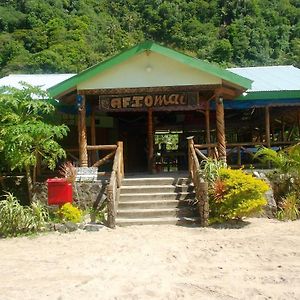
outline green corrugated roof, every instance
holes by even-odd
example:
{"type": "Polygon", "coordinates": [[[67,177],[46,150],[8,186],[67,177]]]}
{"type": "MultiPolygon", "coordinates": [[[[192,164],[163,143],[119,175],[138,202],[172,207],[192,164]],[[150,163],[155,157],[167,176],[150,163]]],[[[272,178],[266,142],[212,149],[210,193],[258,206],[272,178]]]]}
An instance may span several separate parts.
{"type": "Polygon", "coordinates": [[[215,76],[238,86],[244,89],[250,89],[252,81],[246,78],[226,70],[220,68],[214,65],[198,59],[194,58],[171,49],[157,44],[151,41],[146,41],[131,48],[105,61],[95,65],[72,77],[48,89],[51,96],[55,97],[75,87],[79,84],[125,61],[134,56],[146,51],[152,51],[165,56],[191,67],[215,76]]]}

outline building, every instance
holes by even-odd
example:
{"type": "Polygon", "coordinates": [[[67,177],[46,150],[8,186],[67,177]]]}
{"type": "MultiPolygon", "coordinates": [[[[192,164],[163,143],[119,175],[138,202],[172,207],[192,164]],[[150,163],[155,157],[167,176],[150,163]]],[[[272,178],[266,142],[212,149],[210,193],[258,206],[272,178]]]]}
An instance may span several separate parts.
{"type": "Polygon", "coordinates": [[[59,101],[56,105],[62,121],[68,124],[71,130],[65,145],[67,152],[72,159],[77,160],[81,166],[90,166],[99,160],[99,150],[104,149],[101,145],[116,144],[117,141],[124,141],[124,153],[125,171],[131,172],[173,170],[182,170],[187,169],[188,162],[186,137],[194,136],[194,142],[204,155],[215,156],[234,165],[251,162],[251,156],[256,150],[257,144],[276,148],[289,145],[298,141],[300,134],[300,70],[292,66],[282,66],[222,69],[213,65],[151,42],[147,41],[121,53],[78,74],[20,75],[11,75],[0,79],[0,86],[6,85],[19,86],[19,81],[41,86],[49,91],[50,95],[59,101]]]}

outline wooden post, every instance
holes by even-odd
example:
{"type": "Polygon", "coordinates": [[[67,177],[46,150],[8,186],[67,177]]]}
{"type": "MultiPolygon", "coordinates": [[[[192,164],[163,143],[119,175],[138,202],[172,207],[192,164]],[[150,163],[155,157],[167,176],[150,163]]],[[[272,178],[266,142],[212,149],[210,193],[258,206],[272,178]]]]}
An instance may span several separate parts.
{"type": "Polygon", "coordinates": [[[193,138],[193,136],[189,137],[187,137],[188,143],[188,162],[189,174],[190,178],[193,178],[193,162],[190,148],[193,147],[194,143],[193,138]]]}
{"type": "MultiPolygon", "coordinates": [[[[90,121],[91,139],[91,145],[96,145],[96,132],[95,115],[95,108],[93,105],[92,108],[90,121]]],[[[96,150],[93,150],[91,153],[91,164],[94,164],[96,161],[96,150]]]]}
{"type": "Polygon", "coordinates": [[[154,149],[154,145],[153,126],[153,113],[152,108],[149,108],[148,111],[148,168],[149,172],[153,173],[153,167],[154,149]]]}
{"type": "Polygon", "coordinates": [[[199,179],[197,195],[198,201],[198,205],[200,217],[200,226],[204,226],[202,227],[208,226],[209,216],[209,210],[208,191],[208,183],[206,182],[200,182],[200,180],[199,179]]]}
{"type": "Polygon", "coordinates": [[[86,102],[85,95],[82,95],[82,100],[80,108],[78,110],[80,121],[80,133],[79,131],[80,139],[79,152],[80,162],[80,166],[83,167],[88,167],[88,163],[87,144],[86,125],[86,102]]]}
{"type": "Polygon", "coordinates": [[[219,159],[220,159],[226,162],[226,141],[225,130],[224,111],[223,100],[220,96],[216,96],[216,121],[217,139],[217,143],[218,155],[219,159]]]}
{"type": "MultiPolygon", "coordinates": [[[[210,115],[209,102],[208,100],[207,105],[205,112],[205,116],[206,130],[206,143],[209,144],[211,143],[210,132],[210,115]]],[[[209,158],[211,153],[211,149],[209,146],[207,149],[207,155],[209,158]]]]}
{"type": "Polygon", "coordinates": [[[115,206],[113,192],[113,187],[111,184],[107,186],[107,206],[108,214],[107,218],[108,226],[109,227],[113,229],[114,229],[116,225],[115,220],[115,206]]]}
{"type": "Polygon", "coordinates": [[[271,146],[270,131],[270,113],[269,108],[267,105],[265,108],[265,129],[266,143],[268,148],[272,147],[271,146]]]}

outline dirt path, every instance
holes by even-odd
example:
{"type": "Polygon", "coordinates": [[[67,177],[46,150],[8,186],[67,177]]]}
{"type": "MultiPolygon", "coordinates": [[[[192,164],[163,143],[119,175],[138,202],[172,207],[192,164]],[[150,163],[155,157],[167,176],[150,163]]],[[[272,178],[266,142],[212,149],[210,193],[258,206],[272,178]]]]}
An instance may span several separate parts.
{"type": "Polygon", "coordinates": [[[288,299],[300,299],[300,221],[283,223],[265,219],[251,219],[249,224],[240,229],[190,228],[171,226],[146,226],[122,228],[115,230],[104,229],[98,232],[84,232],[80,231],[70,234],[53,233],[31,238],[20,238],[0,240],[0,275],[0,300],[15,299],[133,299],[288,299]]]}

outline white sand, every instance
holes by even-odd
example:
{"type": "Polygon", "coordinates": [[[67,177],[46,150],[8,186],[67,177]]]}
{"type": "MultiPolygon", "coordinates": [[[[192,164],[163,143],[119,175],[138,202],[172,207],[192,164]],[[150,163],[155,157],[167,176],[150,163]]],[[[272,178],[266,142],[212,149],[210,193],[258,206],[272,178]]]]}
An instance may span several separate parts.
{"type": "Polygon", "coordinates": [[[52,233],[30,238],[19,238],[0,240],[0,300],[15,299],[176,299],[300,299],[300,221],[283,223],[274,220],[262,219],[249,219],[250,224],[240,229],[190,228],[164,225],[160,226],[136,226],[111,230],[106,228],[98,232],[86,232],[80,231],[69,234],[52,233]]]}

